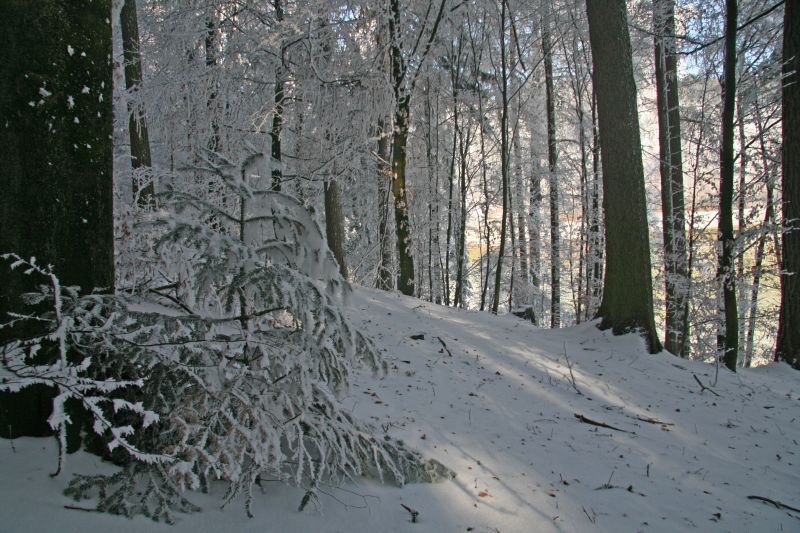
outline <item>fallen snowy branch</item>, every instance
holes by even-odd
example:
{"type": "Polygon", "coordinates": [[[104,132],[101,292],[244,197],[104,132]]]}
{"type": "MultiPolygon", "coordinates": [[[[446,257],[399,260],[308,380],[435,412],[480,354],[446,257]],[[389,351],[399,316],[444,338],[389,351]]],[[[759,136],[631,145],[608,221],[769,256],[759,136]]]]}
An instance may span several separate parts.
{"type": "Polygon", "coordinates": [[[772,505],[779,509],[783,509],[790,510],[795,512],[800,513],[800,509],[791,506],[775,500],[765,497],[754,495],[750,495],[746,497],[751,500],[756,500],[771,504],[772,505]]]}
{"type": "Polygon", "coordinates": [[[574,417],[583,422],[592,425],[609,429],[626,433],[633,433],[633,432],[625,430],[600,422],[590,419],[583,415],[575,412],[574,417]]]}

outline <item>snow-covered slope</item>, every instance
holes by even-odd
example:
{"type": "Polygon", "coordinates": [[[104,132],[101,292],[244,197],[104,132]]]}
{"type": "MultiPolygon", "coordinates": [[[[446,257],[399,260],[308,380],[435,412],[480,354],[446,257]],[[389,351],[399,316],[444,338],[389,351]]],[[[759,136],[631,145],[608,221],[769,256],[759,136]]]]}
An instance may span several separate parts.
{"type": "MultiPolygon", "coordinates": [[[[351,299],[351,318],[376,341],[394,371],[381,381],[364,372],[355,373],[350,397],[343,402],[355,415],[453,469],[457,479],[433,485],[409,485],[400,489],[365,480],[356,485],[326,489],[317,508],[296,512],[303,492],[264,482],[264,496],[254,504],[256,518],[248,520],[237,503],[219,510],[219,494],[189,496],[205,510],[199,514],[181,516],[176,527],[157,525],[144,519],[128,520],[64,507],[88,505],[72,502],[60,493],[69,477],[48,478],[55,465],[53,443],[43,440],[0,441],[0,531],[164,530],[169,531],[447,532],[642,531],[800,531],[800,512],[780,509],[752,495],[800,508],[800,374],[783,364],[733,373],[707,365],[681,360],[667,354],[648,355],[638,336],[613,337],[589,324],[562,330],[542,330],[516,318],[453,310],[390,293],[358,288],[351,299]],[[420,512],[416,524],[401,504],[420,512]]],[[[108,467],[89,455],[70,456],[69,470],[84,472],[108,467]]]]}

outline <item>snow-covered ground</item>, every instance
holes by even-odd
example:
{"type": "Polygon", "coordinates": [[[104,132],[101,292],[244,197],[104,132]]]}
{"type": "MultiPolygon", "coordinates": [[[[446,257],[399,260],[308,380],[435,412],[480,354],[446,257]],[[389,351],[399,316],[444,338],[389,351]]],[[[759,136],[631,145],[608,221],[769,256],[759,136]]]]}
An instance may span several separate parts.
{"type": "Polygon", "coordinates": [[[86,454],[69,456],[66,472],[54,479],[47,475],[56,468],[55,442],[41,439],[0,440],[0,531],[128,531],[389,532],[487,532],[606,531],[800,531],[800,513],[748,497],[756,495],[800,509],[800,373],[780,364],[732,373],[712,366],[679,359],[667,354],[648,355],[638,336],[613,337],[589,324],[556,331],[539,329],[519,319],[449,309],[393,294],[358,288],[351,299],[351,317],[379,346],[393,369],[387,379],[375,380],[367,371],[354,374],[351,395],[343,403],[360,419],[371,422],[379,433],[386,432],[451,468],[458,475],[453,481],[393,488],[367,480],[340,488],[328,488],[318,504],[301,513],[296,510],[304,492],[264,482],[264,494],[254,504],[255,518],[247,519],[241,501],[220,510],[220,493],[189,495],[204,511],[180,516],[175,526],[156,524],[142,517],[131,520],[68,507],[90,507],[90,502],[74,502],[61,494],[72,472],[108,471],[111,467],[86,454]],[[420,512],[416,524],[401,503],[420,512]],[[695,377],[714,391],[702,390],[695,377]]]}

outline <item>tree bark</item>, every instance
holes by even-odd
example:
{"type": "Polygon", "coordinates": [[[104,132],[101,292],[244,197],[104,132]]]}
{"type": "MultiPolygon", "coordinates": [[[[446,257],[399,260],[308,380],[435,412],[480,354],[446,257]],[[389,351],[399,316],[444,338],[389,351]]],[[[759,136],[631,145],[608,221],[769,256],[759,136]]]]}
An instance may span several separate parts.
{"type": "Polygon", "coordinates": [[[390,139],[385,130],[384,120],[379,120],[378,125],[379,138],[377,144],[377,164],[379,203],[379,223],[378,234],[379,246],[378,269],[376,287],[383,290],[391,290],[392,286],[391,264],[392,262],[389,229],[389,197],[391,193],[390,139]]]}
{"type": "Polygon", "coordinates": [[[340,188],[337,181],[333,180],[325,181],[324,190],[324,199],[326,227],[325,225],[328,246],[331,250],[338,264],[341,276],[347,281],[349,277],[346,259],[345,246],[344,218],[342,213],[340,188]]]}
{"type": "Polygon", "coordinates": [[[491,312],[497,314],[499,306],[501,293],[502,265],[504,259],[508,212],[508,131],[508,91],[506,45],[505,41],[506,35],[505,25],[506,13],[506,3],[503,0],[501,10],[500,39],[501,69],[501,114],[500,118],[501,150],[502,207],[497,264],[495,275],[494,292],[491,307],[491,312]]]}
{"type": "Polygon", "coordinates": [[[686,297],[687,279],[687,254],[686,247],[680,115],[677,73],[677,58],[675,40],[674,0],[655,0],[654,5],[655,61],[660,161],[664,264],[665,268],[665,349],[676,355],[685,357],[683,335],[685,330],[683,322],[688,302],[686,297]]]}
{"type": "Polygon", "coordinates": [[[603,299],[597,315],[601,320],[600,328],[611,328],[615,335],[638,329],[646,339],[650,352],[655,353],[661,349],[654,322],[652,298],[652,285],[647,214],[637,108],[636,90],[633,73],[625,0],[586,2],[594,67],[594,82],[597,93],[606,223],[606,264],[603,299]]]}
{"type": "MultiPolygon", "coordinates": [[[[4,125],[0,131],[0,253],[15,253],[26,258],[35,257],[40,265],[52,265],[63,286],[76,285],[85,293],[97,288],[113,292],[114,280],[112,166],[112,87],[111,0],[84,2],[5,0],[0,21],[0,112],[4,125]]],[[[18,394],[0,394],[0,436],[43,435],[51,432],[46,420],[49,414],[52,389],[36,386],[18,394]]],[[[20,311],[19,295],[34,289],[41,280],[8,270],[4,263],[0,289],[0,322],[6,322],[9,312],[20,311]]],[[[10,339],[10,328],[0,329],[0,342],[10,339]]]]}
{"type": "Polygon", "coordinates": [[[549,27],[549,19],[544,19],[542,29],[542,45],[544,57],[547,125],[550,217],[551,252],[551,328],[557,328],[561,326],[561,291],[560,228],[559,201],[559,187],[557,175],[557,156],[556,127],[552,64],[552,48],[549,27]]]}
{"type": "Polygon", "coordinates": [[[138,89],[142,81],[142,62],[140,52],[140,44],[136,0],[125,0],[120,12],[120,19],[124,64],[124,73],[126,89],[128,93],[128,105],[131,164],[133,171],[132,189],[134,199],[141,208],[152,204],[155,192],[152,177],[136,171],[140,169],[150,169],[152,164],[146,116],[143,109],[132,101],[132,97],[138,89]],[[140,178],[145,178],[144,185],[140,188],[140,178]]]}
{"type": "Polygon", "coordinates": [[[718,281],[722,295],[724,325],[718,336],[717,342],[719,351],[725,364],[730,370],[735,371],[738,355],[738,317],[735,286],[736,282],[733,262],[734,250],[733,212],[734,152],[734,122],[736,87],[736,40],[738,9],[736,0],[726,0],[726,22],[724,68],[722,126],[722,141],[720,157],[720,191],[719,236],[721,252],[719,258],[718,281]]]}
{"type": "Polygon", "coordinates": [[[784,232],[782,242],[781,287],[781,305],[776,352],[776,359],[785,361],[800,371],[800,76],[797,72],[800,68],[800,5],[794,1],[788,1],[784,7],[783,66],[783,155],[782,159],[783,175],[782,187],[784,232]]]}

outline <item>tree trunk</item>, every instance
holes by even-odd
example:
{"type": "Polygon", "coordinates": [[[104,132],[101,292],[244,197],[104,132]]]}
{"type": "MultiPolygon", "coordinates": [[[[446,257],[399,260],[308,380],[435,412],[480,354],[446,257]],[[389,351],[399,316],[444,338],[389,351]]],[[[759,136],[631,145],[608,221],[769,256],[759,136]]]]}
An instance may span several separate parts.
{"type": "Polygon", "coordinates": [[[655,60],[660,159],[664,263],[665,267],[665,348],[676,355],[683,356],[683,341],[685,308],[689,304],[686,295],[687,261],[680,118],[677,72],[677,58],[675,41],[674,0],[655,0],[654,5],[655,60]]]}
{"type": "Polygon", "coordinates": [[[783,194],[783,212],[784,230],[782,242],[781,286],[781,305],[776,352],[776,359],[785,361],[800,371],[800,74],[800,5],[794,1],[789,1],[784,5],[783,72],[783,156],[782,160],[783,174],[782,190],[783,194]]]}
{"type": "Polygon", "coordinates": [[[332,252],[338,264],[341,276],[346,280],[349,278],[345,250],[345,242],[344,219],[341,204],[341,195],[339,186],[337,181],[333,179],[325,182],[324,187],[324,200],[326,223],[325,227],[328,246],[332,252]]]}
{"type": "Polygon", "coordinates": [[[459,229],[456,246],[457,251],[456,264],[456,280],[454,302],[454,306],[463,308],[466,305],[464,301],[466,268],[465,263],[467,257],[466,246],[467,190],[469,184],[467,178],[467,158],[471,148],[471,135],[469,130],[460,132],[459,149],[460,164],[459,167],[459,194],[460,198],[459,213],[459,229]]]}
{"type": "Polygon", "coordinates": [[[723,96],[722,125],[722,141],[720,159],[720,191],[719,236],[721,252],[719,257],[718,280],[722,294],[724,325],[717,338],[718,350],[729,370],[735,371],[738,354],[738,318],[735,283],[735,274],[733,262],[734,251],[733,212],[734,152],[733,146],[734,136],[734,120],[736,89],[736,39],[738,8],[736,0],[726,0],[726,21],[723,96]]]}
{"type": "MultiPolygon", "coordinates": [[[[273,99],[273,115],[270,135],[271,139],[271,162],[272,190],[280,191],[282,186],[282,153],[281,138],[283,123],[285,96],[285,85],[284,62],[285,46],[281,43],[279,62],[280,62],[275,71],[275,83],[273,99]]],[[[273,5],[275,12],[275,18],[278,23],[283,22],[284,14],[282,0],[273,0],[273,5]]]]}
{"type": "Polygon", "coordinates": [[[408,197],[406,183],[406,157],[407,139],[409,131],[409,111],[410,101],[408,95],[400,97],[395,115],[394,129],[392,143],[392,188],[394,204],[395,226],[399,266],[397,281],[397,288],[405,295],[413,296],[415,291],[414,286],[415,275],[413,258],[411,254],[411,239],[410,222],[408,210],[408,197]]]}
{"type": "Polygon", "coordinates": [[[501,13],[500,37],[501,73],[501,114],[500,118],[501,150],[500,154],[501,158],[502,201],[501,226],[499,241],[497,264],[495,275],[494,291],[491,308],[492,313],[497,314],[500,300],[502,273],[502,265],[505,253],[505,244],[507,229],[508,207],[508,89],[506,49],[505,36],[506,2],[502,2],[501,13]]]}
{"type": "Polygon", "coordinates": [[[152,204],[155,192],[152,177],[143,172],[136,172],[140,169],[146,170],[152,167],[149,139],[146,117],[143,109],[135,104],[132,99],[142,81],[142,69],[136,0],[124,0],[120,13],[120,19],[124,64],[124,73],[126,89],[128,93],[128,105],[131,164],[133,171],[132,189],[134,199],[140,207],[146,207],[152,204]]]}
{"type": "Polygon", "coordinates": [[[552,66],[552,46],[550,41],[549,20],[544,19],[542,29],[542,45],[544,57],[548,146],[549,191],[550,209],[551,261],[551,328],[557,328],[561,326],[561,306],[560,297],[561,293],[560,228],[559,201],[559,188],[557,174],[557,156],[555,109],[552,66]]]}
{"type": "Polygon", "coordinates": [[[634,81],[625,0],[586,2],[594,67],[594,82],[597,93],[606,223],[606,266],[603,298],[598,313],[601,328],[611,328],[616,335],[639,329],[642,333],[652,354],[662,349],[656,332],[653,314],[651,266],[645,192],[637,109],[636,87],[634,81]]]}
{"type": "Polygon", "coordinates": [[[379,208],[379,225],[378,232],[379,248],[378,269],[376,287],[383,290],[391,290],[392,286],[391,264],[392,262],[389,229],[389,198],[391,191],[390,143],[389,136],[385,132],[385,125],[383,120],[379,120],[378,125],[379,138],[377,144],[377,152],[379,208]]]}
{"type": "MultiPolygon", "coordinates": [[[[539,325],[543,311],[541,288],[541,244],[540,239],[542,194],[541,187],[541,179],[537,168],[532,168],[529,186],[529,208],[528,217],[530,258],[529,260],[530,276],[533,295],[534,324],[539,325]]],[[[531,140],[531,153],[533,153],[533,140],[531,140]]]]}
{"type": "MultiPolygon", "coordinates": [[[[77,285],[86,293],[98,288],[113,292],[114,280],[112,162],[112,129],[111,0],[84,2],[6,0],[0,17],[0,112],[4,125],[0,130],[0,253],[14,253],[52,267],[64,286],[77,285]]],[[[0,437],[50,434],[48,419],[52,389],[37,385],[17,394],[0,394],[0,437]]],[[[9,312],[20,312],[19,297],[34,289],[40,280],[9,269],[2,263],[0,290],[0,322],[7,322],[9,312]]],[[[11,329],[0,329],[0,342],[10,339],[11,329]]],[[[16,329],[14,335],[25,334],[16,329]]]]}

